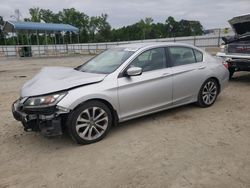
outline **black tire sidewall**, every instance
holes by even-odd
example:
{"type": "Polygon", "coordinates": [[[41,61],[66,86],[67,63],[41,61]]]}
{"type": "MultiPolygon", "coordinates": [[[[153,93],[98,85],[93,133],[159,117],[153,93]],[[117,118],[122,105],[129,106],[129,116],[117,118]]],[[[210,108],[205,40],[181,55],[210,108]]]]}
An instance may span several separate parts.
{"type": "Polygon", "coordinates": [[[203,107],[207,107],[212,106],[215,102],[219,93],[219,86],[216,80],[212,78],[208,79],[203,83],[203,85],[201,87],[200,92],[199,90],[198,100],[197,102],[199,106],[203,107]],[[215,100],[210,104],[206,104],[203,99],[202,94],[203,90],[205,86],[208,82],[212,82],[211,81],[216,84],[217,92],[215,100]]]}
{"type": "Polygon", "coordinates": [[[230,80],[233,76],[235,72],[235,68],[230,68],[228,69],[229,73],[229,78],[230,80]]]}
{"type": "Polygon", "coordinates": [[[79,106],[70,113],[67,120],[67,126],[69,134],[73,140],[79,144],[89,144],[100,141],[102,139],[106,136],[109,130],[112,125],[112,115],[111,111],[104,103],[97,101],[90,101],[85,103],[84,103],[79,106]],[[86,140],[82,138],[77,134],[75,126],[76,126],[76,121],[81,112],[90,107],[97,107],[101,108],[107,113],[108,117],[108,126],[104,133],[99,138],[92,140],[86,140]]]}

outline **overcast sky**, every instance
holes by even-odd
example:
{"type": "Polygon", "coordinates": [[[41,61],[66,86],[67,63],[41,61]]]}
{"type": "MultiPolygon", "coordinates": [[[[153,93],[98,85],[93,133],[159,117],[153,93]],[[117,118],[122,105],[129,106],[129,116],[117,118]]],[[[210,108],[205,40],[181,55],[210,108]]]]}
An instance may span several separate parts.
{"type": "Polygon", "coordinates": [[[182,19],[199,20],[206,29],[222,27],[228,27],[227,20],[235,16],[250,13],[250,0],[170,0],[105,0],[0,0],[0,15],[4,17],[5,20],[10,20],[10,15],[14,14],[14,9],[19,9],[22,14],[22,18],[29,17],[28,9],[32,7],[38,7],[46,9],[50,9],[56,12],[65,8],[69,8],[73,7],[81,11],[90,16],[100,15],[102,13],[107,13],[109,16],[108,20],[111,25],[116,28],[122,26],[131,24],[136,22],[142,18],[148,17],[152,17],[155,22],[164,22],[168,16],[172,16],[178,20],[182,19]]]}

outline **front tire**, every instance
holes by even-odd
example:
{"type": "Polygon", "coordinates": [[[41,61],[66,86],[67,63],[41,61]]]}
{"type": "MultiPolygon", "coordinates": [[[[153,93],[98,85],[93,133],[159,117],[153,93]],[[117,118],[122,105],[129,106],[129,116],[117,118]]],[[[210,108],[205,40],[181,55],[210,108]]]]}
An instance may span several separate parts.
{"type": "Polygon", "coordinates": [[[208,107],[212,105],[213,105],[216,100],[219,93],[219,86],[216,80],[211,78],[211,79],[206,80],[201,87],[200,91],[199,91],[197,104],[201,107],[208,107]]]}
{"type": "Polygon", "coordinates": [[[90,101],[81,105],[70,113],[67,123],[68,131],[73,140],[74,140],[79,144],[89,144],[100,141],[100,140],[104,138],[108,132],[112,124],[112,114],[110,110],[104,103],[97,101],[90,101]]]}

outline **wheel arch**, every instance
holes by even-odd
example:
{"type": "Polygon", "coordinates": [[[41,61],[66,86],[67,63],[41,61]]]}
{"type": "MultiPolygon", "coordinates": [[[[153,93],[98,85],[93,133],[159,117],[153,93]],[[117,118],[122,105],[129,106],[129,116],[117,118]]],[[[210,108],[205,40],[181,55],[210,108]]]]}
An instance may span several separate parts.
{"type": "Polygon", "coordinates": [[[211,77],[209,78],[208,78],[205,82],[210,79],[212,79],[216,81],[218,85],[219,89],[218,87],[219,91],[220,94],[221,90],[221,87],[219,79],[216,77],[211,77]]]}
{"type": "Polygon", "coordinates": [[[113,123],[112,125],[116,126],[118,124],[119,120],[117,111],[110,102],[104,99],[100,98],[91,98],[93,99],[89,99],[77,105],[73,110],[74,110],[83,104],[89,102],[94,101],[98,101],[104,103],[110,110],[112,114],[113,119],[113,123]]]}
{"type": "Polygon", "coordinates": [[[204,108],[207,107],[211,106],[214,102],[215,102],[216,98],[215,99],[213,102],[213,103],[209,104],[204,104],[204,102],[200,99],[202,98],[200,93],[202,92],[202,89],[206,83],[210,80],[212,80],[216,82],[218,86],[218,92],[216,97],[217,97],[221,90],[221,86],[218,78],[213,76],[209,77],[203,82],[203,83],[200,89],[197,97],[197,102],[195,103],[199,106],[204,108]]]}

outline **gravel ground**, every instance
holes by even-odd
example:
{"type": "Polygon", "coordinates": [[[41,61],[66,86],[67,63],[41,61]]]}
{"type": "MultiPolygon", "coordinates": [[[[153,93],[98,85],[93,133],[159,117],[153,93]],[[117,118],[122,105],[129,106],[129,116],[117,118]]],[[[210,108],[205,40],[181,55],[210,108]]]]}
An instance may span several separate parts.
{"type": "Polygon", "coordinates": [[[91,57],[76,57],[41,59],[0,59],[0,171],[0,188],[11,187],[78,187],[91,188],[102,187],[113,188],[163,187],[178,188],[182,187],[223,188],[231,188],[250,187],[250,74],[246,73],[237,73],[227,88],[223,91],[214,105],[210,108],[202,109],[194,105],[189,105],[158,113],[124,123],[112,129],[107,137],[100,142],[90,145],[80,146],[73,143],[67,135],[49,139],[43,137],[37,133],[30,133],[24,132],[21,124],[13,119],[11,112],[11,105],[14,100],[19,97],[19,90],[24,82],[34,76],[42,66],[75,66],[91,57]]]}

